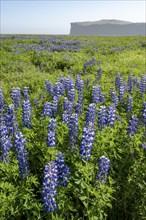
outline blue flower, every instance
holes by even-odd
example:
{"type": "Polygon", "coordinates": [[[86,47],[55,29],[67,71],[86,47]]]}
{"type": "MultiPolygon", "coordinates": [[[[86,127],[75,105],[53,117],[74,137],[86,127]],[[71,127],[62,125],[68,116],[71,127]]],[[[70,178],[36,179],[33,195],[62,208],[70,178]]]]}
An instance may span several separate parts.
{"type": "Polygon", "coordinates": [[[89,104],[86,115],[86,124],[90,123],[91,121],[94,125],[95,122],[96,116],[96,105],[94,103],[90,103],[92,104],[89,104]]]}
{"type": "Polygon", "coordinates": [[[22,106],[22,115],[23,125],[28,128],[31,128],[31,104],[29,100],[24,100],[22,106]]]}
{"type": "Polygon", "coordinates": [[[29,98],[28,91],[29,88],[28,87],[24,87],[23,93],[25,101],[26,100],[30,99],[29,98]]]}
{"type": "Polygon", "coordinates": [[[142,114],[142,121],[145,126],[146,126],[146,102],[143,103],[142,114]]]}
{"type": "Polygon", "coordinates": [[[114,124],[116,117],[116,110],[114,106],[109,106],[107,114],[107,124],[111,127],[115,126],[114,125],[114,124]]]}
{"type": "Polygon", "coordinates": [[[93,147],[94,138],[95,134],[94,124],[91,122],[86,125],[85,126],[83,130],[83,133],[80,146],[80,150],[81,158],[87,160],[89,160],[91,155],[91,150],[93,147]]]}
{"type": "Polygon", "coordinates": [[[1,155],[0,157],[3,162],[8,162],[9,160],[8,155],[10,150],[12,146],[11,141],[7,134],[8,132],[7,128],[4,124],[3,126],[0,126],[0,141],[1,155]]]}
{"type": "Polygon", "coordinates": [[[42,187],[42,199],[44,206],[45,210],[48,212],[54,212],[57,208],[57,204],[55,198],[56,194],[57,196],[56,188],[58,184],[58,179],[57,172],[58,174],[57,166],[55,162],[56,161],[50,161],[45,167],[44,171],[44,175],[42,187]]]}
{"type": "Polygon", "coordinates": [[[138,123],[139,121],[137,117],[135,116],[137,115],[133,115],[131,118],[131,120],[129,120],[128,125],[128,131],[127,132],[129,136],[134,136],[137,131],[138,127],[138,123]]]}
{"type": "Polygon", "coordinates": [[[8,131],[8,135],[11,136],[17,129],[16,118],[14,109],[14,105],[12,104],[11,103],[8,107],[8,112],[5,116],[5,123],[7,127],[8,131]]]}
{"type": "Polygon", "coordinates": [[[110,162],[109,158],[105,157],[106,156],[101,156],[99,162],[98,169],[97,178],[99,182],[99,183],[104,184],[107,178],[109,167],[110,169],[110,162]]]}
{"type": "Polygon", "coordinates": [[[14,106],[17,107],[21,106],[21,93],[20,88],[12,88],[12,91],[11,96],[14,106]]]}
{"type": "Polygon", "coordinates": [[[55,129],[57,125],[56,124],[56,119],[51,118],[49,123],[48,126],[48,133],[46,143],[46,145],[51,147],[55,147],[56,143],[56,130],[55,129]]]}
{"type": "Polygon", "coordinates": [[[55,164],[56,162],[58,173],[57,171],[58,177],[58,182],[60,185],[64,187],[68,185],[68,179],[70,176],[70,170],[68,166],[66,164],[65,166],[64,157],[63,155],[60,151],[56,156],[57,156],[55,160],[55,164]]]}
{"type": "Polygon", "coordinates": [[[22,179],[27,176],[29,175],[29,169],[28,160],[28,156],[27,151],[24,146],[25,146],[26,141],[23,136],[21,132],[17,132],[15,133],[14,144],[16,151],[17,158],[20,172],[21,176],[22,179]]]}
{"type": "Polygon", "coordinates": [[[99,103],[100,101],[101,87],[100,85],[96,85],[98,86],[93,86],[92,91],[92,102],[95,103],[99,103]]]}

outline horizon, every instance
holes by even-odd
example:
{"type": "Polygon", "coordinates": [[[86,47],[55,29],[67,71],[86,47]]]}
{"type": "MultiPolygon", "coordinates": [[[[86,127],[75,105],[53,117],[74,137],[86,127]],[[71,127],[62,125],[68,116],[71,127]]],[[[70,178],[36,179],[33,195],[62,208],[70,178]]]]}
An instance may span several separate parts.
{"type": "Polygon", "coordinates": [[[92,22],[102,20],[119,20],[137,23],[145,22],[145,0],[135,1],[123,1],[125,0],[117,1],[55,1],[27,1],[1,0],[1,34],[9,34],[44,35],[69,35],[71,26],[71,23],[82,22],[92,22]]]}

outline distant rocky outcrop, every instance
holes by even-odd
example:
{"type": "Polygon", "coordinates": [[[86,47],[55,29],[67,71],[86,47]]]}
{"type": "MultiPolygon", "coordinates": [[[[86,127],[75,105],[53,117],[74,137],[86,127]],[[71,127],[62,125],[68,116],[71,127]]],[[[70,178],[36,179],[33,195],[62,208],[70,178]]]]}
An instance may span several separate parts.
{"type": "Polygon", "coordinates": [[[71,23],[70,35],[74,35],[79,36],[79,35],[86,36],[136,36],[140,35],[142,36],[146,36],[146,23],[134,23],[126,21],[116,20],[109,20],[103,19],[103,20],[91,22],[75,22],[71,23]]]}

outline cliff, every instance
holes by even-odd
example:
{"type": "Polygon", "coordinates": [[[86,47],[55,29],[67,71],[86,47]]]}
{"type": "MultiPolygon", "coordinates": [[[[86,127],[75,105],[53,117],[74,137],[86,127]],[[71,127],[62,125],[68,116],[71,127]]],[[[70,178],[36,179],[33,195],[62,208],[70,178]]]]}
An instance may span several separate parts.
{"type": "Polygon", "coordinates": [[[79,35],[88,36],[136,36],[140,35],[142,36],[146,36],[146,23],[134,23],[126,21],[116,20],[107,20],[103,19],[103,20],[91,22],[75,22],[71,23],[70,35],[74,35],[79,36],[79,35]]]}

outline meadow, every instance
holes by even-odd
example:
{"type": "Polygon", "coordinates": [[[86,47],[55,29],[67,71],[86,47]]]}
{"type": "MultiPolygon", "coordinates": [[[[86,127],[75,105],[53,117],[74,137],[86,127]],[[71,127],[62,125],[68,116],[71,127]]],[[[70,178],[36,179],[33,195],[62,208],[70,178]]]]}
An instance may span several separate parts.
{"type": "Polygon", "coordinates": [[[146,38],[141,36],[133,37],[77,37],[65,36],[1,35],[0,68],[0,220],[134,220],[146,220],[146,57],[146,38]]]}

